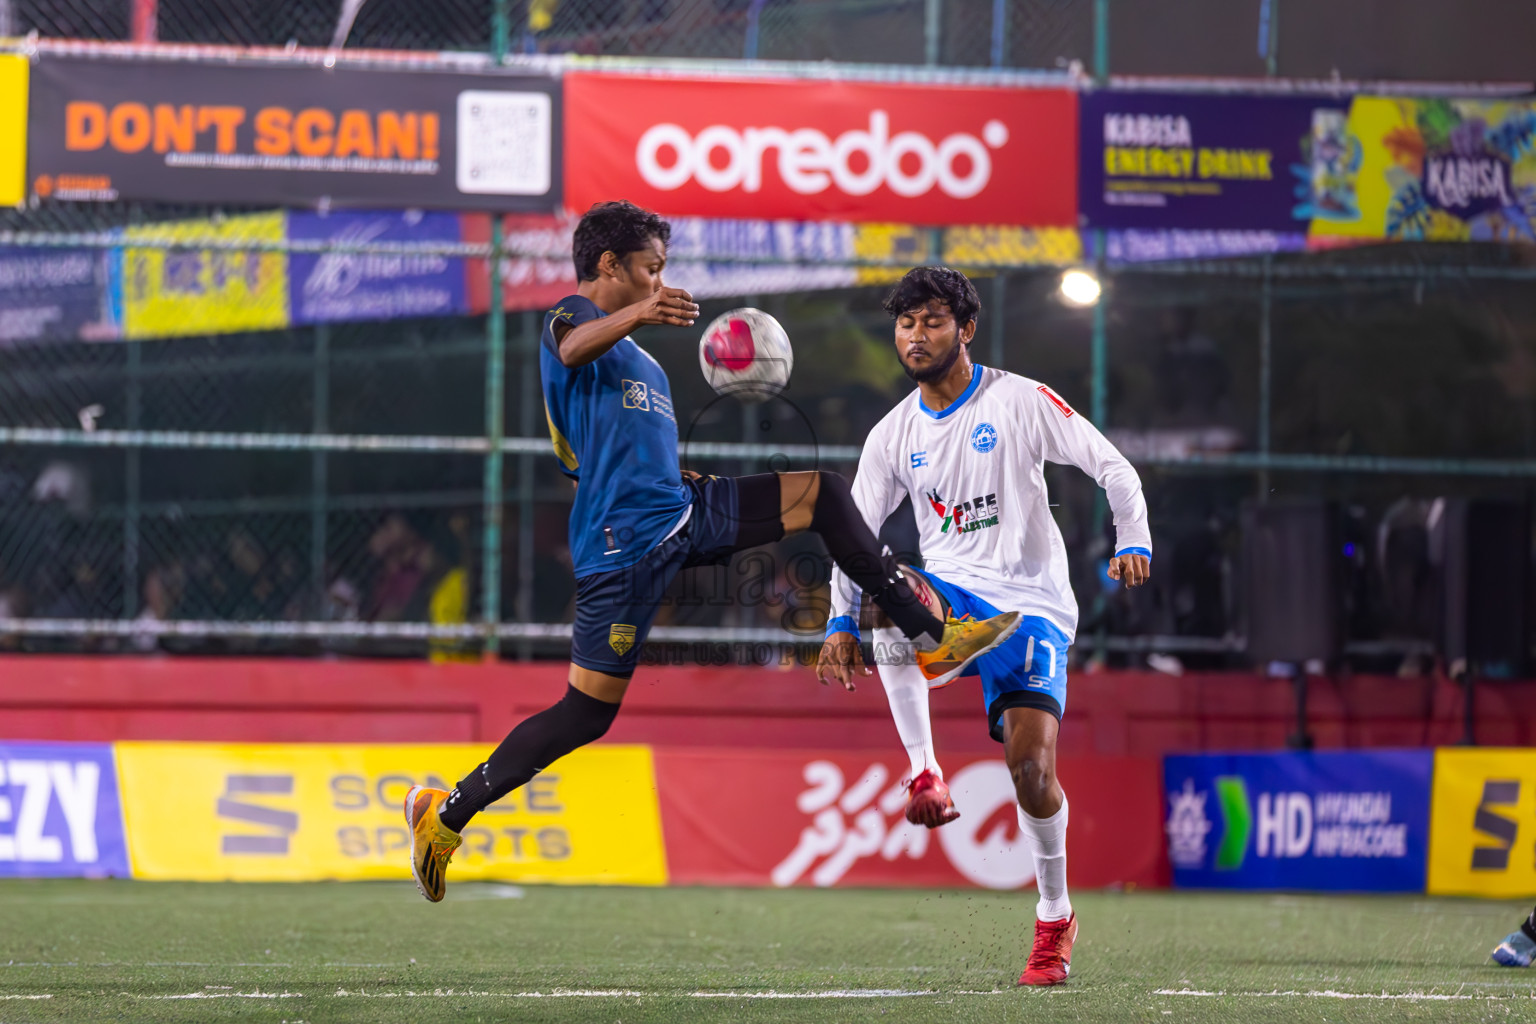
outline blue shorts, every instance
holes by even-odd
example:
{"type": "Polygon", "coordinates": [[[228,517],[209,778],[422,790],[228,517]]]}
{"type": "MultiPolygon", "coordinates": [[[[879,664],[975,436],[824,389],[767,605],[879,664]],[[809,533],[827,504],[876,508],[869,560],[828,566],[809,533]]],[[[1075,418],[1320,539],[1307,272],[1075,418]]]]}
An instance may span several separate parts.
{"type": "MultiPolygon", "coordinates": [[[[1013,707],[1039,708],[1060,719],[1064,711],[1066,699],[1066,663],[1070,640],[1064,632],[1048,620],[1038,616],[1024,616],[1016,632],[1002,645],[977,659],[961,674],[961,678],[981,676],[990,736],[999,742],[1004,740],[1001,721],[1004,710],[1013,707]]],[[[950,616],[984,618],[1000,614],[1003,610],[970,592],[922,570],[912,570],[922,576],[947,605],[950,616]]]]}
{"type": "Polygon", "coordinates": [[[688,521],[679,531],[646,553],[639,562],[624,568],[578,578],[571,659],[578,667],[625,678],[631,676],[665,593],[678,572],[685,568],[726,563],[736,550],[741,523],[736,478],[708,477],[684,481],[693,494],[688,521]]]}

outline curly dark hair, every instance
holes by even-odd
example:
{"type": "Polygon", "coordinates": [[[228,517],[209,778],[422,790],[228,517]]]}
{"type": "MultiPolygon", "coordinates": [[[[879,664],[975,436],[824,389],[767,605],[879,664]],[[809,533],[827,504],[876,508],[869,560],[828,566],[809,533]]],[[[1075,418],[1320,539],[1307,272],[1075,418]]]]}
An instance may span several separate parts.
{"type": "Polygon", "coordinates": [[[599,261],[603,253],[611,251],[619,258],[646,248],[652,238],[659,238],[665,247],[670,238],[670,225],[665,219],[628,201],[595,203],[583,216],[575,229],[573,241],[573,259],[578,281],[596,280],[599,261]]]}
{"type": "Polygon", "coordinates": [[[946,303],[960,326],[976,319],[981,309],[981,303],[974,285],[963,273],[944,266],[922,266],[909,271],[882,303],[882,307],[893,320],[905,313],[923,307],[930,301],[936,299],[946,303]]]}

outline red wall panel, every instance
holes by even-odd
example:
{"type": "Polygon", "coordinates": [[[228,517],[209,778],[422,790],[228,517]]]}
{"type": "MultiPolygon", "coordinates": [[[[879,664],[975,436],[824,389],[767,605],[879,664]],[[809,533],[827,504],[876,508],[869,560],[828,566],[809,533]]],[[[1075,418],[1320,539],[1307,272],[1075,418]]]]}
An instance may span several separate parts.
{"type": "MultiPolygon", "coordinates": [[[[557,699],[565,687],[565,664],[430,665],[422,662],[0,655],[0,736],[21,739],[214,739],[260,741],[498,741],[519,719],[557,699]]],[[[899,749],[878,679],[864,679],[854,694],[819,685],[808,670],[653,667],[639,671],[610,739],[667,746],[892,751],[899,749]]],[[[1281,748],[1291,730],[1294,712],[1289,682],[1233,672],[1184,676],[1115,672],[1073,675],[1061,750],[1076,755],[1156,756],[1166,752],[1281,748]]],[[[1445,680],[1356,677],[1311,682],[1309,722],[1318,748],[1455,744],[1461,736],[1461,689],[1445,680]]],[[[1536,682],[1481,683],[1477,699],[1477,736],[1484,744],[1536,744],[1536,682]]],[[[987,736],[978,686],[967,680],[933,693],[934,729],[940,755],[995,755],[999,749],[987,736]]]]}

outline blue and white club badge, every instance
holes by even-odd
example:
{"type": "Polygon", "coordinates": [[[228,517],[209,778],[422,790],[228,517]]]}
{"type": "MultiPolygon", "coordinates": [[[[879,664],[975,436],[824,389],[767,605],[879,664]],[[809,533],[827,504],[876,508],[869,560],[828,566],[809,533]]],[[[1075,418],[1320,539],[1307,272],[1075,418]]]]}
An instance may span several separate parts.
{"type": "Polygon", "coordinates": [[[970,442],[972,446],[977,452],[985,454],[990,452],[997,446],[998,436],[996,429],[989,422],[982,422],[975,427],[971,435],[970,442]]]}

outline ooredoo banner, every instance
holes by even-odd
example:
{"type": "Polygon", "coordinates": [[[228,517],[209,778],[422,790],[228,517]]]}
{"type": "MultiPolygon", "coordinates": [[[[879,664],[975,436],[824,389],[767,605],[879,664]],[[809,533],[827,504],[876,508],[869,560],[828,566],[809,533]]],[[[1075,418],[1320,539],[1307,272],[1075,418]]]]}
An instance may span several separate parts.
{"type": "Polygon", "coordinates": [[[888,83],[573,73],[564,78],[567,134],[574,148],[566,167],[566,204],[577,213],[602,199],[627,198],[667,214],[709,217],[954,224],[1073,226],[1076,222],[1077,96],[1069,90],[988,88],[888,83]]]}
{"type": "Polygon", "coordinates": [[[1432,836],[1429,859],[1428,890],[1430,894],[1522,898],[1536,894],[1536,749],[1483,748],[1479,749],[1438,749],[1435,754],[1432,836]]]}
{"type": "Polygon", "coordinates": [[[32,743],[0,741],[0,877],[127,877],[129,869],[112,747],[106,744],[32,743]]]}
{"type": "MultiPolygon", "coordinates": [[[[763,886],[969,886],[1002,890],[1022,889],[1034,881],[1034,862],[1017,824],[1015,791],[1009,770],[1001,759],[961,760],[946,766],[946,777],[962,818],[933,831],[904,820],[906,759],[838,753],[662,749],[655,754],[659,794],[672,883],[763,886]]],[[[1167,884],[1158,811],[1158,766],[1155,758],[1111,757],[1062,758],[1058,769],[1071,802],[1068,865],[1070,883],[1085,887],[1167,884]]]]}
{"type": "MultiPolygon", "coordinates": [[[[408,879],[410,840],[402,814],[403,798],[414,783],[450,788],[455,775],[484,757],[484,748],[467,745],[287,745],[129,742],[117,744],[134,877],[151,879],[228,880],[408,879]]],[[[464,843],[454,857],[451,877],[558,883],[660,885],[668,881],[649,748],[603,744],[569,756],[478,816],[464,832],[464,843]]]]}
{"type": "Polygon", "coordinates": [[[560,97],[557,79],[534,75],[449,73],[382,69],[296,67],[245,63],[218,64],[41,55],[33,68],[28,139],[30,188],[38,197],[77,200],[145,199],[181,202],[516,210],[553,210],[560,202],[560,97]]]}
{"type": "Polygon", "coordinates": [[[1340,752],[1170,756],[1165,758],[1166,814],[1165,830],[1176,887],[1218,888],[1423,892],[1429,839],[1429,799],[1434,752],[1427,750],[1373,750],[1340,752]]]}

